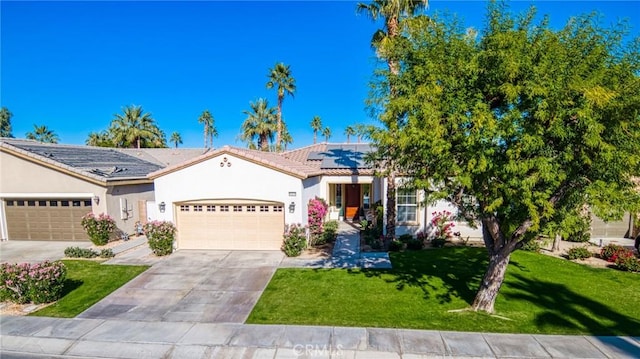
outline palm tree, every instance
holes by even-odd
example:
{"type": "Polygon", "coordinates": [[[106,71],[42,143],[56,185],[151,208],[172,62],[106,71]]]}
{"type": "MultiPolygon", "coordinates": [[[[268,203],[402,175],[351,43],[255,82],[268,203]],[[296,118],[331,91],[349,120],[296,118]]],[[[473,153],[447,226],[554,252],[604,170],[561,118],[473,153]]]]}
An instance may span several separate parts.
{"type": "Polygon", "coordinates": [[[11,138],[13,137],[12,132],[11,122],[11,118],[13,115],[6,107],[2,107],[0,111],[0,137],[6,137],[11,138]]]}
{"type": "Polygon", "coordinates": [[[34,124],[34,132],[26,132],[26,138],[31,140],[35,140],[44,143],[58,143],[59,138],[57,134],[52,130],[43,125],[39,126],[34,124]]]}
{"type": "Polygon", "coordinates": [[[261,98],[254,102],[250,102],[250,111],[246,110],[242,112],[248,116],[242,124],[242,131],[240,138],[247,143],[249,148],[254,149],[258,148],[264,151],[269,151],[269,142],[273,142],[273,135],[277,130],[276,109],[269,107],[267,100],[261,98]],[[257,138],[257,146],[255,143],[257,138]]]}
{"type": "Polygon", "coordinates": [[[311,128],[313,129],[314,135],[313,143],[316,144],[317,140],[317,135],[322,129],[322,124],[321,119],[318,115],[314,116],[311,122],[311,128]]]}
{"type": "Polygon", "coordinates": [[[348,126],[345,128],[345,132],[344,132],[347,137],[347,143],[350,143],[350,136],[357,134],[353,126],[348,126]]]}
{"type": "Polygon", "coordinates": [[[204,128],[204,147],[207,148],[207,147],[212,148],[213,146],[213,137],[217,137],[218,135],[217,129],[215,127],[215,119],[208,110],[204,110],[200,116],[198,120],[199,123],[203,124],[204,128]]]}
{"type": "Polygon", "coordinates": [[[288,94],[292,96],[296,89],[295,80],[291,75],[290,66],[283,63],[276,63],[274,67],[268,71],[270,71],[268,76],[269,80],[266,85],[267,90],[277,86],[278,105],[277,106],[277,118],[276,141],[276,146],[277,150],[280,150],[282,146],[282,135],[283,131],[282,124],[282,105],[285,95],[288,94]]]}
{"type": "Polygon", "coordinates": [[[325,142],[328,142],[330,137],[331,137],[331,131],[329,127],[325,127],[322,132],[323,136],[325,136],[325,142]]]}
{"type": "MultiPolygon", "coordinates": [[[[428,0],[374,0],[368,4],[362,3],[358,3],[356,8],[358,13],[365,13],[374,21],[382,18],[384,22],[384,28],[376,31],[373,36],[371,44],[375,49],[378,56],[386,61],[388,69],[392,76],[398,76],[400,68],[399,60],[388,52],[389,45],[400,35],[400,23],[403,18],[409,17],[424,9],[428,4],[428,0]]],[[[388,170],[387,181],[387,215],[386,232],[387,238],[395,238],[396,216],[396,170],[393,162],[387,157],[387,166],[388,170]]],[[[386,123],[387,127],[389,131],[393,131],[397,126],[392,123],[386,123]]],[[[395,96],[396,92],[393,86],[389,84],[389,90],[390,96],[395,96]]],[[[386,150],[392,153],[395,149],[389,146],[386,150]]]]}
{"type": "Polygon", "coordinates": [[[283,150],[286,151],[287,149],[288,144],[292,144],[293,142],[293,138],[290,133],[285,123],[283,121],[283,131],[282,136],[283,150]]]}
{"type": "Polygon", "coordinates": [[[89,146],[106,147],[115,147],[115,146],[108,132],[106,131],[102,131],[100,132],[90,132],[86,141],[85,140],[85,144],[89,146]]]}
{"type": "Polygon", "coordinates": [[[110,133],[113,140],[117,147],[132,147],[141,148],[143,144],[149,146],[160,147],[164,141],[164,135],[160,129],[156,126],[150,113],[144,113],[141,106],[130,105],[123,108],[123,114],[115,114],[111,124],[110,133]]]}
{"type": "Polygon", "coordinates": [[[179,132],[173,132],[170,139],[170,142],[174,143],[175,148],[178,148],[178,145],[183,143],[183,141],[179,132]]]}

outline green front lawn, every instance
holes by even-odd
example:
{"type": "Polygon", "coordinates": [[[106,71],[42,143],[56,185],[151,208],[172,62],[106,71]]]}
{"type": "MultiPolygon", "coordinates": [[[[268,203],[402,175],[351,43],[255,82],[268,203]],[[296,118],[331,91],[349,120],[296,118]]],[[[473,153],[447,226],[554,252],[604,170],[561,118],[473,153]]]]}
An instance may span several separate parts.
{"type": "Polygon", "coordinates": [[[102,265],[98,262],[83,260],[64,260],[63,262],[67,268],[67,277],[65,281],[63,294],[62,298],[55,303],[29,315],[40,316],[70,318],[74,317],[81,313],[150,267],[146,266],[102,265]]]}
{"type": "Polygon", "coordinates": [[[298,269],[279,269],[276,273],[248,319],[247,323],[382,327],[487,332],[617,335],[640,335],[640,274],[623,272],[612,269],[597,269],[540,254],[518,251],[512,255],[506,278],[496,303],[496,316],[468,311],[449,311],[469,308],[487,264],[485,249],[461,247],[390,254],[394,268],[390,270],[298,269]]]}

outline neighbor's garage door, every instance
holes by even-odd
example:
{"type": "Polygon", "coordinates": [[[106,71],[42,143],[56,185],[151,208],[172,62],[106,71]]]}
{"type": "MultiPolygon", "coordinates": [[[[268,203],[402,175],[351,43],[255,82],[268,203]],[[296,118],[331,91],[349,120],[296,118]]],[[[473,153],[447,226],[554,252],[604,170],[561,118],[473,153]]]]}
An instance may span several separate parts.
{"type": "Polygon", "coordinates": [[[188,204],[177,205],[178,248],[183,249],[209,249],[232,250],[279,250],[283,241],[284,219],[283,207],[281,204],[239,203],[220,204],[208,203],[188,204]]]}
{"type": "Polygon", "coordinates": [[[591,227],[592,229],[591,234],[592,238],[623,238],[629,235],[630,222],[630,218],[629,213],[625,213],[622,221],[615,221],[605,222],[596,216],[592,216],[592,220],[591,227]]]}
{"type": "Polygon", "coordinates": [[[9,240],[46,240],[85,241],[89,238],[81,225],[81,217],[92,211],[90,199],[6,199],[5,204],[8,234],[9,240]]]}

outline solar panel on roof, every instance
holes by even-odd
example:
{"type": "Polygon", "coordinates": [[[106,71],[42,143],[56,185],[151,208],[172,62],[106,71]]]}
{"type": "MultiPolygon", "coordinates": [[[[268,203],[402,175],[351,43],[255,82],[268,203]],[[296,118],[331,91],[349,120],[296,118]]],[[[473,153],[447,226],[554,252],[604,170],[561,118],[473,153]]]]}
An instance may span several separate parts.
{"type": "Polygon", "coordinates": [[[307,155],[307,160],[321,160],[325,157],[324,156],[323,152],[309,152],[308,157],[307,155]]]}

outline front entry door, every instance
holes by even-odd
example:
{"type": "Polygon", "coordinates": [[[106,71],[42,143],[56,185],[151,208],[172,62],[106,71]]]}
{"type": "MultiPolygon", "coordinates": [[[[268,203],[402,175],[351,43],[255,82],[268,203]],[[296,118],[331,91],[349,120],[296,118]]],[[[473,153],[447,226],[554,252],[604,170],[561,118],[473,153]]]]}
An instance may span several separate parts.
{"type": "Polygon", "coordinates": [[[346,190],[346,204],[345,219],[352,220],[359,220],[360,196],[360,184],[345,184],[346,190]]]}

